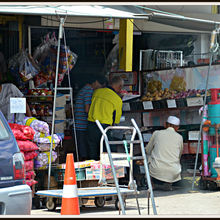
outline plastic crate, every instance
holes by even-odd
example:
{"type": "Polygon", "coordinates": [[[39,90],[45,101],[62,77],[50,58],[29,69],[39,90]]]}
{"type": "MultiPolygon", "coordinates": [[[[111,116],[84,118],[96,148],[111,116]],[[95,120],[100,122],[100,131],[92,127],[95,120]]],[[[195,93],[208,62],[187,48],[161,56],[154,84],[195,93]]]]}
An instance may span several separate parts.
{"type": "Polygon", "coordinates": [[[184,98],[179,98],[181,99],[176,99],[176,102],[177,108],[184,107],[188,106],[187,105],[186,99],[184,98]]]}
{"type": "Polygon", "coordinates": [[[141,101],[137,101],[139,102],[130,102],[130,107],[132,111],[141,110],[143,110],[143,105],[141,101]]]}
{"type": "MultiPolygon", "coordinates": [[[[57,182],[59,182],[64,181],[65,171],[65,169],[54,169],[53,174],[54,172],[54,176],[57,182]]],[[[75,168],[76,176],[76,180],[79,181],[85,180],[85,168],[75,168]]]]}
{"type": "Polygon", "coordinates": [[[163,99],[159,101],[160,103],[160,107],[161,109],[166,108],[168,108],[167,101],[167,99],[163,99]]]}
{"type": "Polygon", "coordinates": [[[160,109],[161,104],[160,106],[160,100],[157,101],[152,101],[153,107],[155,109],[160,109]]]}

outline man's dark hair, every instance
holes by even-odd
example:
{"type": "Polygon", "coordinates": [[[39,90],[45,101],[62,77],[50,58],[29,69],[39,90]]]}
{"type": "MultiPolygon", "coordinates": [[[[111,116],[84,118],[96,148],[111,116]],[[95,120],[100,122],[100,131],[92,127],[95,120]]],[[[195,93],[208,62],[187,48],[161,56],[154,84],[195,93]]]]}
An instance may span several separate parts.
{"type": "Polygon", "coordinates": [[[115,76],[111,79],[110,84],[112,85],[120,83],[120,82],[124,80],[119,76],[115,76]]]}
{"type": "Polygon", "coordinates": [[[103,75],[98,75],[100,76],[97,76],[96,80],[102,85],[107,85],[108,83],[108,82],[107,78],[103,75]]]}
{"type": "Polygon", "coordinates": [[[107,82],[107,80],[105,76],[104,75],[91,73],[92,74],[89,74],[85,77],[87,77],[86,82],[90,84],[94,83],[96,80],[102,85],[105,85],[107,82]]]}

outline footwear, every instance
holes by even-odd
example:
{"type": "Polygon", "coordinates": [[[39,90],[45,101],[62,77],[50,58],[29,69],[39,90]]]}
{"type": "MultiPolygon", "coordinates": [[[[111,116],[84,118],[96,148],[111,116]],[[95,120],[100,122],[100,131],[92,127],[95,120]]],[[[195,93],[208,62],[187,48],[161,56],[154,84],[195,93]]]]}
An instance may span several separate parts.
{"type": "Polygon", "coordinates": [[[154,184],[154,185],[153,189],[156,190],[171,191],[173,190],[172,185],[171,183],[165,183],[163,184],[154,184]]]}

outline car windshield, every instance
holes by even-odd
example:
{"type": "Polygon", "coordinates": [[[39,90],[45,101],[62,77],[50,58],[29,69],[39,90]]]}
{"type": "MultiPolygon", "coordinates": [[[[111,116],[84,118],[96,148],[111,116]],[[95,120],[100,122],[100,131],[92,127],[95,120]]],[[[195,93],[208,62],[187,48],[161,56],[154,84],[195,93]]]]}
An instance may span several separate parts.
{"type": "Polygon", "coordinates": [[[8,131],[4,125],[0,116],[0,140],[4,140],[9,138],[9,134],[10,135],[8,131]]]}

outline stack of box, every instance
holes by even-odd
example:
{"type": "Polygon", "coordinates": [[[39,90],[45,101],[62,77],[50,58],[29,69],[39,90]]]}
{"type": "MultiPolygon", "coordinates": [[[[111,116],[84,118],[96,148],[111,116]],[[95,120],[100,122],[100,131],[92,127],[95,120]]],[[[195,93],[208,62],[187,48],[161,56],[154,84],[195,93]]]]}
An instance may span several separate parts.
{"type": "Polygon", "coordinates": [[[55,122],[55,133],[59,135],[63,140],[64,136],[64,131],[66,127],[66,113],[65,109],[66,103],[66,96],[63,94],[58,94],[57,97],[56,101],[56,105],[55,122]]]}

